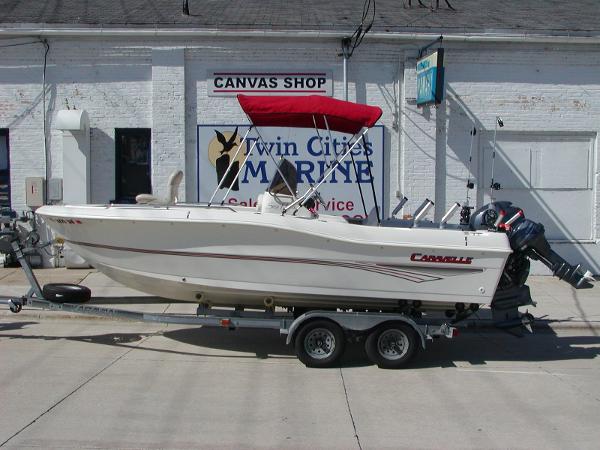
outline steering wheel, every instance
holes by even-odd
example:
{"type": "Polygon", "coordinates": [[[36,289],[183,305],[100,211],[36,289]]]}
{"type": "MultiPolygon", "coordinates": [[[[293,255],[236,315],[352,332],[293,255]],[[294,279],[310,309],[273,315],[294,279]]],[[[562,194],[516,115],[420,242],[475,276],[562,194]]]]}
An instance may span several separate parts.
{"type": "Polygon", "coordinates": [[[312,196],[313,197],[320,203],[323,205],[327,204],[326,203],[319,192],[315,190],[312,196]]]}

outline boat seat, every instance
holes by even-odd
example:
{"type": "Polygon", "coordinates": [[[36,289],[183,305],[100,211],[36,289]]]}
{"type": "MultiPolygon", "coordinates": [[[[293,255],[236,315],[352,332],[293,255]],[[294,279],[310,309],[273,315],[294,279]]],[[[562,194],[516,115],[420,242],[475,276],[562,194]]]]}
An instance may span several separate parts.
{"type": "Polygon", "coordinates": [[[363,225],[372,226],[376,226],[378,225],[376,209],[373,207],[368,214],[366,219],[363,220],[363,225]]]}
{"type": "Polygon", "coordinates": [[[158,198],[150,194],[138,194],[135,199],[137,204],[161,205],[163,206],[177,204],[179,186],[183,178],[183,171],[177,170],[172,172],[168,181],[167,198],[158,198]]]}

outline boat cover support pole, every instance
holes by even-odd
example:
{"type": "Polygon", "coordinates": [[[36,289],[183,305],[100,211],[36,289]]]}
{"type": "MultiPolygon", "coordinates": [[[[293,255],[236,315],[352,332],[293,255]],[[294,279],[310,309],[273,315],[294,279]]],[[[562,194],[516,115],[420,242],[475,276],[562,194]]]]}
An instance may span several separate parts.
{"type": "Polygon", "coordinates": [[[233,186],[238,179],[239,176],[241,172],[245,166],[251,154],[257,143],[257,141],[255,141],[248,152],[242,164],[238,170],[234,179],[230,185],[225,195],[221,201],[221,205],[223,205],[231,190],[233,186]]]}
{"type": "Polygon", "coordinates": [[[213,193],[208,203],[210,207],[217,193],[221,188],[227,177],[232,167],[234,162],[236,161],[240,151],[242,149],[248,135],[252,129],[254,125],[250,125],[238,147],[234,156],[230,161],[227,169],[223,175],[220,182],[219,182],[217,187],[213,193]]]}
{"type": "MultiPolygon", "coordinates": [[[[319,130],[318,126],[317,128],[316,119],[314,115],[312,117],[315,130],[317,134],[321,149],[324,163],[325,163],[325,167],[329,167],[329,162],[326,156],[326,153],[323,145],[322,138],[319,131],[319,130]]],[[[323,115],[323,118],[328,131],[329,132],[330,142],[332,142],[331,135],[329,131],[328,123],[327,122],[326,115],[323,115]]]]}
{"type": "MultiPolygon", "coordinates": [[[[352,163],[361,199],[361,205],[362,203],[365,219],[368,215],[365,202],[361,184],[359,180],[359,174],[356,165],[355,159],[353,153],[350,154],[352,161],[352,163]]],[[[324,118],[328,133],[329,133],[330,143],[333,143],[333,139],[332,139],[330,130],[326,116],[324,114],[324,118]]]]}
{"type": "Polygon", "coordinates": [[[367,133],[363,133],[361,137],[363,144],[363,148],[365,156],[367,161],[367,165],[370,179],[370,183],[373,197],[375,205],[375,209],[377,218],[378,225],[381,224],[381,220],[380,216],[378,203],[375,189],[374,184],[374,179],[371,168],[371,164],[368,152],[367,151],[367,142],[365,137],[367,133]]]}
{"type": "Polygon", "coordinates": [[[368,215],[368,213],[366,209],[366,205],[365,203],[364,196],[361,185],[358,171],[356,165],[354,156],[351,152],[351,155],[352,163],[356,178],[362,205],[365,216],[365,219],[368,215]]]}
{"type": "MultiPolygon", "coordinates": [[[[333,144],[333,139],[332,137],[330,128],[328,122],[326,113],[325,115],[324,113],[323,118],[325,123],[329,138],[331,144],[333,144]]],[[[335,148],[334,150],[334,159],[335,157],[335,148]]],[[[315,122],[315,126],[316,128],[316,124],[315,122]]],[[[325,159],[325,155],[324,153],[324,157],[325,159]]],[[[328,162],[327,162],[328,164],[330,163],[328,162]]]]}
{"type": "MultiPolygon", "coordinates": [[[[330,168],[320,177],[320,181],[314,186],[311,186],[306,192],[291,203],[287,206],[283,208],[283,214],[285,214],[289,209],[298,205],[302,205],[305,200],[311,197],[314,192],[320,187],[337,167],[351,152],[358,143],[360,138],[356,138],[354,141],[342,155],[340,158],[335,160],[332,164],[330,168]]],[[[362,132],[361,136],[367,133],[368,129],[366,129],[362,132]]]]}

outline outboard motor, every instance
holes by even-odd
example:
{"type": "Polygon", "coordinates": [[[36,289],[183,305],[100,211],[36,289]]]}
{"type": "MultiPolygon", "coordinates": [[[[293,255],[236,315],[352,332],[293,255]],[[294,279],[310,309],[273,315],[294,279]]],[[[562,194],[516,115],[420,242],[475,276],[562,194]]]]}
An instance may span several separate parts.
{"type": "Polygon", "coordinates": [[[554,276],[570,284],[577,289],[590,288],[594,286],[590,282],[594,280],[590,271],[583,272],[580,265],[573,266],[551,249],[549,244],[545,237],[544,225],[525,218],[522,209],[514,206],[510,201],[489,203],[478,210],[472,215],[469,226],[473,230],[490,230],[506,232],[513,252],[508,259],[503,272],[496,292],[491,304],[493,316],[497,326],[504,328],[527,326],[531,323],[532,316],[528,314],[524,315],[518,312],[518,306],[534,305],[525,282],[529,274],[530,259],[539,260],[551,270],[554,276]]]}

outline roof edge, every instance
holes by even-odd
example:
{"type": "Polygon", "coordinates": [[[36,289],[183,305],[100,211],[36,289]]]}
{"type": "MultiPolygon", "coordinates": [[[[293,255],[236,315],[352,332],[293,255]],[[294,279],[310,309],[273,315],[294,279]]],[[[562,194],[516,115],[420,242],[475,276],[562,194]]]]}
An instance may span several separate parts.
{"type": "MultiPolygon", "coordinates": [[[[69,37],[73,36],[108,37],[118,37],[122,36],[133,37],[217,37],[269,38],[310,39],[340,39],[348,36],[347,32],[340,31],[300,30],[255,30],[249,29],[232,30],[170,27],[138,27],[70,26],[39,24],[23,24],[15,26],[0,23],[0,37],[69,37]]],[[[477,32],[459,31],[453,28],[448,34],[441,30],[434,32],[371,32],[365,37],[370,40],[405,41],[431,40],[437,38],[442,33],[445,41],[454,42],[516,42],[582,44],[600,44],[600,32],[596,34],[576,32],[543,34],[537,33],[513,33],[493,30],[477,32]]]]}

